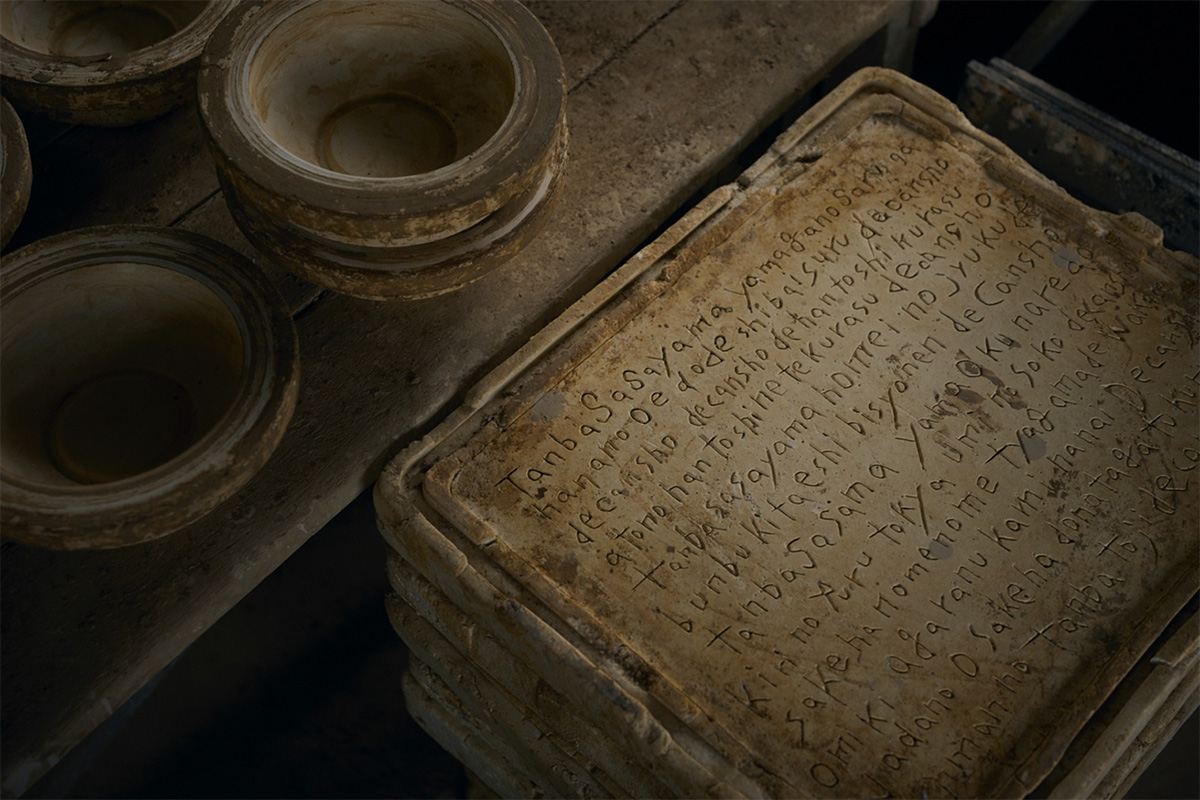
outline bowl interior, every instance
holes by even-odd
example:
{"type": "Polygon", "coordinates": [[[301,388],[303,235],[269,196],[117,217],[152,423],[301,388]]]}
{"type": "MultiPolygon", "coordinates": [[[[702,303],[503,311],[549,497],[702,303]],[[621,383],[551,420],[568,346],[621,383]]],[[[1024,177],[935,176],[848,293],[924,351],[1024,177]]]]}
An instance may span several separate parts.
{"type": "Polygon", "coordinates": [[[182,454],[214,428],[234,403],[242,382],[244,338],[234,314],[214,291],[187,274],[152,264],[116,262],[84,266],[48,277],[5,300],[1,322],[0,369],[5,377],[0,389],[0,451],[7,476],[34,484],[67,486],[105,483],[142,474],[182,454]]]}
{"type": "Polygon", "coordinates": [[[514,103],[515,71],[504,43],[482,22],[458,6],[426,0],[384,0],[364,3],[319,2],[300,9],[274,28],[259,45],[246,72],[251,109],[270,140],[311,165],[344,174],[377,178],[408,176],[432,171],[463,158],[482,147],[502,125],[514,103]]]}
{"type": "Polygon", "coordinates": [[[50,56],[83,57],[128,53],[151,46],[170,37],[196,19],[207,4],[207,0],[112,0],[105,2],[86,0],[4,0],[0,5],[0,35],[32,51],[50,56]]]}

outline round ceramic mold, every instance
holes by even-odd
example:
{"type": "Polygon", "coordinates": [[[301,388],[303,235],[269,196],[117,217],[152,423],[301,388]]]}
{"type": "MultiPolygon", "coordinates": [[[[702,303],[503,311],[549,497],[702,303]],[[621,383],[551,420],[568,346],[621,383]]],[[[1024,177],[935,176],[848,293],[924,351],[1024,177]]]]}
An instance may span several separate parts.
{"type": "Polygon", "coordinates": [[[107,126],[123,126],[159,117],[194,96],[196,71],[206,41],[226,13],[231,9],[235,0],[6,0],[0,3],[0,72],[4,79],[4,91],[15,104],[63,122],[107,126]]]}
{"type": "Polygon", "coordinates": [[[552,40],[535,17],[518,3],[471,0],[364,0],[341,2],[298,0],[291,2],[251,2],[237,8],[215,32],[203,56],[199,80],[200,107],[232,214],[250,241],[302,277],[340,292],[372,299],[430,296],[453,290],[481,276],[523,246],[536,230],[565,165],[567,141],[563,65],[552,40]]]}
{"type": "Polygon", "coordinates": [[[28,203],[32,178],[32,172],[29,149],[23,126],[16,112],[8,102],[0,98],[0,247],[6,246],[19,225],[28,203]]]}
{"type": "Polygon", "coordinates": [[[242,486],[262,467],[280,440],[293,412],[298,386],[298,345],[290,314],[274,286],[245,258],[221,244],[192,233],[136,226],[107,226],[76,231],[44,239],[14,252],[0,272],[0,531],[9,539],[56,549],[108,548],[133,544],[163,536],[202,516],[242,486]]]}

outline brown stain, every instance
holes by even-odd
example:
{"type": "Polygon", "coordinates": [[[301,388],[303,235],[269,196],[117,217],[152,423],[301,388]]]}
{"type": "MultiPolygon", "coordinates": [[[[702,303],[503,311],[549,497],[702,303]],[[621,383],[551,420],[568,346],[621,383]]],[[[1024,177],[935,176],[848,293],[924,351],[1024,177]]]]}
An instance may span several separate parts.
{"type": "MultiPolygon", "coordinates": [[[[577,556],[572,552],[563,553],[546,547],[532,554],[532,561],[537,564],[537,568],[542,571],[557,585],[570,588],[575,587],[579,576],[579,564],[577,556]]],[[[497,539],[490,539],[485,546],[490,547],[496,543],[497,539]]]]}
{"type": "Polygon", "coordinates": [[[616,664],[620,667],[623,673],[640,689],[644,691],[650,691],[656,680],[657,674],[648,664],[626,647],[620,646],[611,655],[616,664]]]}
{"type": "MultiPolygon", "coordinates": [[[[989,369],[973,361],[960,349],[957,354],[958,358],[969,362],[978,371],[978,375],[973,377],[983,377],[994,385],[997,390],[994,395],[1003,395],[1003,403],[1017,410],[1025,410],[1028,406],[1015,388],[1010,387],[997,375],[989,369]]],[[[963,398],[966,402],[976,405],[982,405],[984,398],[974,391],[960,386],[956,396],[963,398]]]]}
{"type": "Polygon", "coordinates": [[[1066,497],[1067,491],[1067,483],[1063,481],[1061,476],[1058,476],[1050,478],[1049,491],[1045,494],[1052,498],[1059,498],[1066,497]]]}
{"type": "Polygon", "coordinates": [[[985,398],[981,395],[969,389],[960,389],[958,393],[954,396],[969,404],[976,405],[982,404],[985,398]]]}
{"type": "MultiPolygon", "coordinates": [[[[948,393],[947,402],[951,403],[958,409],[962,410],[965,415],[977,420],[988,429],[994,431],[999,429],[994,421],[984,408],[987,398],[975,391],[958,385],[955,393],[948,393]]],[[[946,413],[940,410],[935,410],[932,415],[936,418],[944,418],[958,415],[946,413]]],[[[940,399],[940,393],[934,393],[935,401],[940,399]]]]}

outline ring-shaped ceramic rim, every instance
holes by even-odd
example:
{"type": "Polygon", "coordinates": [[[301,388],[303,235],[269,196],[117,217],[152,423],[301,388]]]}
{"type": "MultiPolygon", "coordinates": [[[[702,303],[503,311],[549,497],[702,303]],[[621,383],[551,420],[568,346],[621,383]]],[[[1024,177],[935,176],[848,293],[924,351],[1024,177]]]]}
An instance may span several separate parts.
{"type": "Polygon", "coordinates": [[[479,0],[442,0],[481,22],[504,45],[514,72],[514,101],[503,123],[481,148],[438,169],[415,175],[379,178],[346,175],[311,164],[286,150],[267,135],[250,103],[248,75],[261,42],[289,17],[322,0],[290,0],[265,3],[261,0],[244,4],[227,17],[209,41],[201,62],[199,85],[201,114],[215,144],[232,166],[260,188],[276,196],[293,198],[314,211],[336,208],[338,212],[366,216],[392,213],[401,208],[411,216],[422,216],[481,203],[479,219],[503,205],[518,188],[499,194],[496,189],[508,178],[524,174],[543,159],[552,145],[565,102],[561,59],[552,40],[534,15],[517,2],[484,3],[479,0]],[[238,112],[230,120],[218,119],[230,105],[238,112]],[[344,198],[353,196],[356,208],[350,212],[345,206],[344,198]],[[245,54],[232,62],[234,51],[244,47],[245,54]],[[530,124],[517,127],[524,118],[530,124]],[[457,192],[454,200],[443,198],[457,192]],[[238,151],[247,157],[232,157],[238,151]]]}
{"type": "MultiPolygon", "coordinates": [[[[219,492],[196,498],[196,518],[238,489],[251,475],[223,486],[213,469],[213,453],[235,454],[260,443],[248,437],[270,416],[283,412],[290,418],[298,380],[298,343],[291,316],[273,284],[244,257],[226,246],[199,234],[172,229],[125,225],[86,228],[42,239],[8,256],[0,277],[0,307],[39,282],[81,268],[121,261],[171,269],[197,281],[213,292],[230,311],[243,338],[243,369],[234,402],[208,432],[173,459],[137,475],[105,483],[73,486],[43,484],[15,477],[0,463],[0,491],[6,517],[36,515],[41,519],[60,520],[63,528],[107,528],[92,524],[92,517],[118,514],[170,500],[185,486],[215,479],[219,492]],[[69,511],[59,507],[65,498],[73,503],[69,511]]],[[[26,536],[6,525],[5,537],[48,546],[48,534],[26,536]]],[[[181,526],[137,539],[157,538],[181,526]]]]}
{"type": "Polygon", "coordinates": [[[238,0],[208,0],[207,4],[193,20],[171,35],[153,45],[116,56],[110,61],[91,61],[82,65],[71,58],[40,53],[29,49],[5,37],[0,37],[0,48],[4,56],[0,61],[0,75],[23,82],[54,86],[71,87],[112,86],[141,81],[153,75],[160,74],[199,58],[209,38],[238,0]],[[114,69],[104,67],[114,63],[119,65],[114,69]]]}
{"type": "Polygon", "coordinates": [[[4,150],[3,167],[0,171],[0,202],[4,203],[0,211],[0,246],[6,246],[9,239],[19,227],[27,207],[32,179],[32,168],[30,152],[23,124],[18,114],[6,99],[0,98],[0,127],[4,150]]]}

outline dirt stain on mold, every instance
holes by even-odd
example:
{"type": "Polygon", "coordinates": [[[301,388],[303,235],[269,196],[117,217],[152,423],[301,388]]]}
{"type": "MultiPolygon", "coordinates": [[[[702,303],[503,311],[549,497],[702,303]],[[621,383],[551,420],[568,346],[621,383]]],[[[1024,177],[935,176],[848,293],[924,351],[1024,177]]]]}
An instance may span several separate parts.
{"type": "Polygon", "coordinates": [[[562,412],[565,406],[565,401],[562,395],[555,393],[551,393],[543,396],[530,410],[529,415],[531,420],[538,421],[552,420],[558,417],[562,412]]]}

